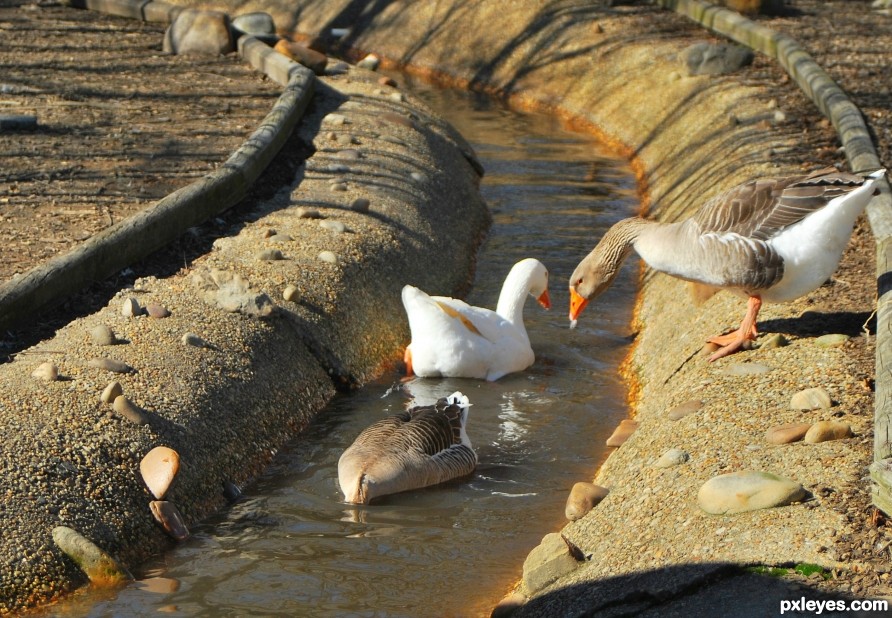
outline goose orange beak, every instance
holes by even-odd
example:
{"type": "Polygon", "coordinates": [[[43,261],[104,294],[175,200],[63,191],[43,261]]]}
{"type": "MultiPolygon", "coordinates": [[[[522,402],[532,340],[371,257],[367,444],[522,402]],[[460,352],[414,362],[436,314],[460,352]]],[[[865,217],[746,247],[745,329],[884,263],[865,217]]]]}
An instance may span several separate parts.
{"type": "Polygon", "coordinates": [[[569,318],[571,321],[575,321],[581,313],[589,301],[577,293],[575,287],[570,287],[570,307],[569,318]]]}
{"type": "Polygon", "coordinates": [[[540,305],[546,309],[551,309],[551,304],[550,298],[547,288],[537,299],[540,305]]]}

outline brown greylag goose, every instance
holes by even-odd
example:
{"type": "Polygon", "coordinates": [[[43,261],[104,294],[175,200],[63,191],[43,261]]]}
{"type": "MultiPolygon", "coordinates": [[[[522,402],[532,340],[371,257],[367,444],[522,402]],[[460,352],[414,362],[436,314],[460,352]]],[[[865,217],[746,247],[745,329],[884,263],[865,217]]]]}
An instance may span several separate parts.
{"type": "Polygon", "coordinates": [[[505,280],[495,311],[473,306],[454,298],[429,295],[415,287],[408,285],[403,288],[402,299],[411,331],[411,341],[405,352],[407,373],[425,377],[459,377],[483,379],[494,381],[507,374],[525,369],[534,362],[534,355],[523,321],[523,308],[528,295],[534,296],[543,307],[550,308],[550,300],[547,289],[549,273],[542,263],[531,257],[515,263],[505,280]]]}
{"type": "Polygon", "coordinates": [[[357,504],[367,504],[376,497],[434,485],[469,474],[476,468],[477,458],[466,431],[470,401],[460,392],[456,392],[432,405],[416,407],[402,413],[387,417],[365,429],[341,456],[338,463],[339,484],[347,502],[357,504]]]}
{"type": "Polygon", "coordinates": [[[806,176],[749,181],[709,200],[690,218],[676,223],[662,223],[637,217],[622,220],[610,228],[592,252],[579,263],[569,281],[571,301],[570,316],[571,327],[588,302],[609,287],[632,248],[654,269],[676,277],[716,288],[728,289],[748,298],[748,310],[739,328],[731,333],[714,337],[708,340],[722,347],[710,357],[712,361],[736,352],[746,340],[754,340],[757,334],[756,319],[762,302],[787,302],[812,291],[826,281],[835,270],[851,235],[855,221],[877,191],[876,183],[885,173],[884,169],[862,176],[825,167],[806,176]]]}

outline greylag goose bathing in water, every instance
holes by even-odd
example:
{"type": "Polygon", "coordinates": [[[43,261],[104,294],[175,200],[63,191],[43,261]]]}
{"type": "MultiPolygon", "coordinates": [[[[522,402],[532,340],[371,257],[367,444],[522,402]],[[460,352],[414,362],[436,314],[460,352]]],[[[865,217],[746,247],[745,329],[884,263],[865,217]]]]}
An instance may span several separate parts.
{"type": "Polygon", "coordinates": [[[473,306],[454,298],[429,295],[410,285],[403,287],[402,298],[411,331],[411,339],[404,356],[408,373],[424,377],[459,377],[483,379],[494,381],[507,374],[525,369],[534,362],[534,355],[523,321],[523,308],[528,295],[534,296],[543,307],[550,308],[550,300],[547,289],[549,272],[539,260],[527,258],[514,265],[505,280],[495,311],[473,306]]]}
{"type": "Polygon", "coordinates": [[[341,456],[338,463],[339,485],[348,503],[367,504],[376,497],[429,486],[469,474],[475,469],[477,460],[466,431],[470,402],[461,392],[456,392],[432,405],[412,408],[405,412],[387,417],[365,429],[341,456]]]}
{"type": "Polygon", "coordinates": [[[691,218],[675,223],[662,223],[637,217],[622,220],[610,228],[591,253],[580,262],[570,278],[571,327],[588,302],[609,287],[632,247],[650,267],[673,276],[715,288],[729,289],[748,298],[748,309],[739,329],[731,333],[714,337],[708,340],[722,347],[710,357],[710,362],[735,352],[748,340],[754,340],[757,334],[756,319],[762,302],[788,302],[814,290],[827,280],[835,270],[851,235],[855,221],[878,190],[877,183],[886,170],[879,170],[863,176],[826,168],[805,176],[749,181],[709,200],[691,218]]]}

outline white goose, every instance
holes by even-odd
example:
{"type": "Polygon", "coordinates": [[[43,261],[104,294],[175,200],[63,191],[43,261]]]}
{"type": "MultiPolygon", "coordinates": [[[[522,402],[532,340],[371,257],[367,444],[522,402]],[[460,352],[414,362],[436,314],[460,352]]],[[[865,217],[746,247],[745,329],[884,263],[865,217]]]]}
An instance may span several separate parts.
{"type": "Polygon", "coordinates": [[[447,397],[441,398],[436,404],[412,408],[405,412],[385,418],[364,430],[341,456],[338,463],[339,484],[347,502],[357,504],[368,504],[373,498],[437,484],[472,473],[478,461],[466,431],[470,403],[467,397],[458,391],[447,397]]]}
{"type": "Polygon", "coordinates": [[[484,379],[494,381],[509,373],[525,369],[533,363],[534,355],[523,321],[523,307],[528,294],[533,295],[544,308],[551,308],[547,289],[549,272],[539,260],[526,258],[513,266],[502,287],[496,311],[472,306],[462,301],[448,297],[430,296],[409,284],[403,288],[402,297],[411,332],[411,341],[405,352],[407,373],[427,377],[460,377],[484,379]]]}
{"type": "Polygon", "coordinates": [[[609,287],[632,248],[655,270],[714,288],[724,288],[748,297],[748,310],[738,330],[708,340],[722,347],[709,358],[713,361],[737,351],[745,341],[757,337],[756,318],[762,302],[787,302],[812,291],[826,281],[835,270],[851,235],[855,221],[878,190],[876,184],[886,171],[882,169],[863,176],[826,168],[801,177],[749,181],[709,200],[691,218],[675,223],[661,223],[637,217],[622,220],[610,228],[592,252],[581,261],[570,278],[570,318],[573,324],[588,302],[609,287]]]}

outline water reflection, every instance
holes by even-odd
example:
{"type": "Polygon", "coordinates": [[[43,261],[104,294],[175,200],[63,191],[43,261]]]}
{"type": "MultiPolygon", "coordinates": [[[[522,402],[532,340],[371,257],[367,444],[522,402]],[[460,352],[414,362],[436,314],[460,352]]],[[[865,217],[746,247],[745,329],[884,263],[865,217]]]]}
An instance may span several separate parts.
{"type": "Polygon", "coordinates": [[[55,614],[96,616],[145,615],[167,612],[177,615],[413,616],[484,616],[519,576],[522,560],[544,535],[562,525],[566,496],[573,482],[590,479],[604,455],[604,441],[625,413],[625,393],[615,371],[629,345],[628,327],[634,290],[634,266],[629,266],[574,331],[568,330],[565,278],[608,226],[635,210],[633,176],[624,164],[604,155],[587,137],[565,133],[549,118],[511,113],[483,98],[416,85],[412,86],[469,139],[487,170],[482,190],[495,215],[493,229],[479,257],[476,284],[468,302],[494,308],[506,273],[519,258],[536,257],[550,268],[554,309],[546,313],[530,300],[524,318],[538,360],[528,371],[507,376],[495,383],[454,379],[411,379],[391,374],[355,393],[339,397],[275,462],[239,503],[193,530],[193,537],[149,566],[140,582],[107,599],[82,594],[83,601],[54,609],[55,614]],[[431,488],[385,497],[370,506],[345,505],[337,484],[337,457],[366,426],[413,403],[430,403],[459,389],[472,400],[468,431],[480,462],[474,474],[431,488]]]}

